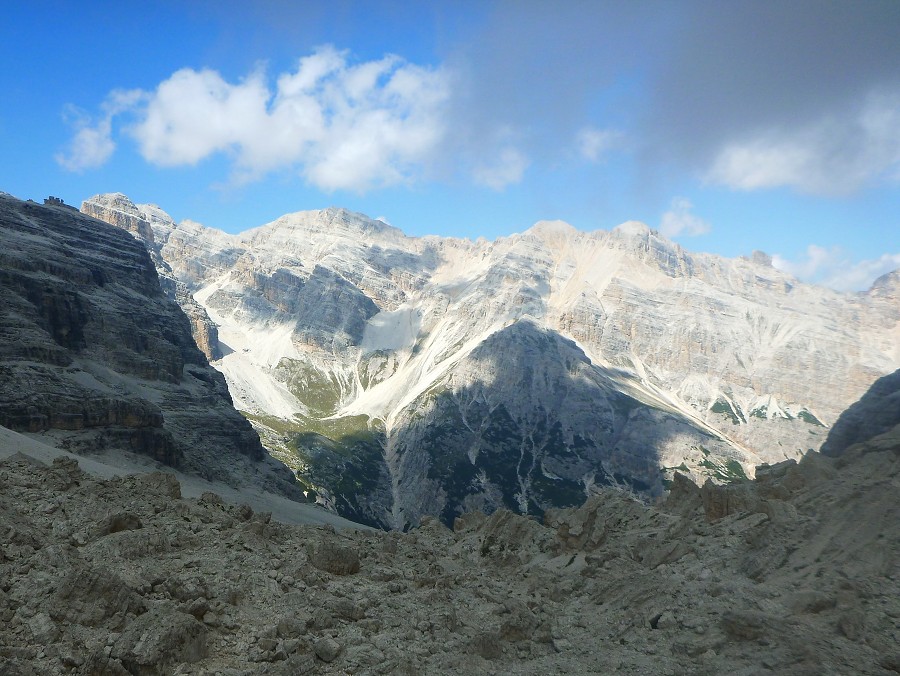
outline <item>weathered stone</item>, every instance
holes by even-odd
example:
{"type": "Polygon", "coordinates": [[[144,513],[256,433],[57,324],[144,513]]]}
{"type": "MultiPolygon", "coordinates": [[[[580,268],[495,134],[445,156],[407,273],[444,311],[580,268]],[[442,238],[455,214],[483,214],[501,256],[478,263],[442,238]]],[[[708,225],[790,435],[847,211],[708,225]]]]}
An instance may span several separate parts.
{"type": "Polygon", "coordinates": [[[317,640],[314,645],[314,650],[317,657],[324,662],[328,663],[334,661],[339,655],[343,647],[332,638],[326,636],[317,640]]]}
{"type": "Polygon", "coordinates": [[[360,570],[360,560],[357,551],[350,547],[330,542],[324,542],[313,548],[309,558],[311,564],[320,570],[336,575],[348,575],[356,573],[360,570]]]}
{"type": "Polygon", "coordinates": [[[70,622],[87,626],[97,626],[111,623],[113,628],[124,623],[124,616],[129,613],[142,613],[145,608],[144,601],[115,574],[107,568],[79,566],[61,579],[50,605],[50,613],[54,620],[70,622]]]}
{"type": "Polygon", "coordinates": [[[500,658],[503,654],[503,650],[500,633],[495,631],[490,631],[479,634],[472,639],[471,648],[474,653],[485,659],[492,660],[500,658]]]}
{"type": "Polygon", "coordinates": [[[172,672],[174,665],[197,662],[208,655],[207,628],[191,616],[183,613],[161,609],[152,609],[131,622],[124,630],[113,646],[112,656],[119,659],[129,672],[138,676],[161,676],[172,672]]]}
{"type": "Polygon", "coordinates": [[[760,613],[751,611],[728,611],[722,615],[721,625],[723,630],[729,637],[739,640],[754,640],[763,636],[771,625],[771,619],[760,613]]]}
{"type": "Polygon", "coordinates": [[[713,521],[735,513],[756,511],[760,506],[760,500],[748,482],[726,485],[715,485],[711,480],[707,480],[701,488],[700,493],[707,518],[713,521]]]}

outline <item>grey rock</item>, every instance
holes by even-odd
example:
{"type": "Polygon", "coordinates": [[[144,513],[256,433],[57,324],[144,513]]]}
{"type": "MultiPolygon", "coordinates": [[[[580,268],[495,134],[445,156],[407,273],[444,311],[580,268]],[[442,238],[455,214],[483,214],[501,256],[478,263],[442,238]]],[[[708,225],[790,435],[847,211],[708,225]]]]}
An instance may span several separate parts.
{"type": "Polygon", "coordinates": [[[171,672],[173,667],[182,663],[195,663],[208,655],[207,636],[208,632],[205,626],[189,615],[171,610],[152,609],[131,622],[124,630],[113,646],[112,656],[120,660],[130,673],[142,676],[160,676],[171,672]]]}
{"type": "Polygon", "coordinates": [[[271,530],[265,539],[236,530],[233,517],[216,499],[172,497],[177,487],[162,475],[106,479],[75,471],[68,462],[47,466],[19,454],[0,461],[0,549],[0,664],[11,673],[39,674],[276,673],[616,673],[696,673],[699,666],[711,673],[880,673],[892,668],[900,606],[896,490],[900,453],[872,446],[834,460],[816,455],[766,472],[746,487],[763,506],[780,500],[797,513],[792,522],[774,520],[765,513],[736,512],[710,523],[701,509],[682,510],[644,504],[626,492],[603,488],[578,508],[549,510],[543,523],[506,510],[459,520],[467,526],[454,532],[429,522],[413,532],[383,534],[248,520],[271,530]],[[307,557],[326,546],[356,551],[362,565],[355,575],[332,575],[310,565],[307,557]],[[92,533],[100,514],[131,514],[143,527],[103,535],[76,549],[67,545],[71,533],[92,533]],[[740,574],[751,558],[759,562],[757,580],[740,574]],[[304,586],[284,592],[287,576],[304,586]]]}
{"type": "Polygon", "coordinates": [[[317,657],[324,662],[329,663],[334,661],[338,657],[342,650],[342,646],[332,638],[326,636],[317,640],[314,645],[314,650],[317,657]]]}
{"type": "Polygon", "coordinates": [[[355,549],[330,542],[323,542],[312,550],[309,559],[311,564],[320,570],[336,575],[350,575],[356,573],[360,570],[360,562],[359,555],[355,549]]]}
{"type": "Polygon", "coordinates": [[[302,495],[288,469],[268,458],[251,425],[234,410],[224,377],[209,365],[191,337],[189,323],[181,309],[164,294],[146,246],[125,231],[66,208],[36,205],[0,194],[0,336],[0,425],[19,431],[45,433],[50,444],[75,452],[137,453],[188,472],[237,484],[250,480],[302,500],[302,495]]]}

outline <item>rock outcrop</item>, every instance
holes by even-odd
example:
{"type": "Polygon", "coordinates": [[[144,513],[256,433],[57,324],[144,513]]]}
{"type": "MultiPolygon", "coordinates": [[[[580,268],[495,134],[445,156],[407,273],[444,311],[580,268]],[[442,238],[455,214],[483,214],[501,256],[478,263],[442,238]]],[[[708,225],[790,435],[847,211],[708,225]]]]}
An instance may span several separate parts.
{"type": "Polygon", "coordinates": [[[19,431],[43,434],[51,444],[81,453],[132,452],[207,478],[239,484],[248,480],[303,499],[289,470],[268,457],[251,425],[234,410],[223,376],[210,367],[191,337],[189,323],[177,305],[164,294],[145,246],[126,232],[65,207],[39,205],[0,195],[0,420],[0,425],[19,431]]]}
{"type": "MultiPolygon", "coordinates": [[[[153,231],[155,251],[218,325],[224,356],[213,364],[225,375],[236,406],[252,418],[270,452],[293,466],[321,502],[351,518],[398,528],[413,526],[422,513],[441,514],[447,523],[465,508],[503,506],[539,516],[552,493],[557,506],[576,504],[605,482],[631,486],[651,497],[680,470],[698,482],[749,477],[755,465],[797,458],[820,446],[836,416],[881,376],[900,367],[898,277],[887,275],[864,294],[843,294],[805,284],[774,268],[765,253],[734,260],[686,251],[641,223],[627,223],[610,231],[580,232],[562,222],[542,222],[525,232],[491,242],[408,236],[384,223],[339,208],[297,213],[234,236],[188,221],[176,223],[155,205],[130,205],[145,223],[123,227],[153,231]],[[575,397],[585,377],[609,396],[575,397]],[[633,402],[627,417],[609,410],[608,402],[633,402]],[[553,383],[562,384],[570,396],[555,396],[553,383]]],[[[87,210],[127,198],[101,195],[84,202],[87,210]]]]}

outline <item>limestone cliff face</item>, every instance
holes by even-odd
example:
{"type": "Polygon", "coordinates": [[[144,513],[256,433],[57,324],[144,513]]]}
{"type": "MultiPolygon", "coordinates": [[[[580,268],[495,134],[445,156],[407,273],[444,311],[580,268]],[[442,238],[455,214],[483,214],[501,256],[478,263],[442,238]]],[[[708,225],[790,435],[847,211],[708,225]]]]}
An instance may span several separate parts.
{"type": "Polygon", "coordinates": [[[752,475],[754,465],[798,458],[820,446],[836,417],[879,377],[900,367],[900,277],[888,275],[866,293],[842,294],[803,283],[772,267],[771,258],[760,252],[739,260],[691,253],[639,222],[585,234],[562,222],[542,222],[523,233],[489,242],[430,237],[412,238],[381,222],[337,208],[295,213],[239,235],[230,235],[187,221],[178,224],[156,206],[133,205],[151,227],[158,254],[218,325],[224,356],[213,364],[225,375],[237,407],[251,414],[269,449],[295,466],[325,502],[350,517],[398,527],[414,523],[422,513],[449,515],[468,504],[538,511],[555,496],[589,495],[599,483],[618,483],[654,494],[679,469],[697,480],[752,475]],[[634,402],[627,420],[609,402],[634,402]],[[550,448],[564,449],[571,461],[552,460],[550,448]]]}
{"type": "Polygon", "coordinates": [[[76,451],[124,450],[148,455],[159,461],[207,477],[239,482],[251,477],[258,483],[272,482],[289,494],[298,495],[288,470],[270,461],[249,423],[235,411],[223,377],[209,365],[191,337],[189,322],[176,304],[163,293],[145,245],[124,231],[64,207],[42,206],[0,194],[0,425],[16,430],[45,434],[54,442],[76,451]]]}
{"type": "Polygon", "coordinates": [[[184,283],[178,280],[170,267],[160,254],[159,248],[156,244],[149,218],[143,213],[125,196],[119,193],[95,197],[82,203],[81,212],[104,221],[129,232],[145,245],[155,265],[163,291],[179,305],[190,320],[192,334],[197,345],[211,362],[222,357],[217,328],[201,305],[196,302],[184,283]]]}

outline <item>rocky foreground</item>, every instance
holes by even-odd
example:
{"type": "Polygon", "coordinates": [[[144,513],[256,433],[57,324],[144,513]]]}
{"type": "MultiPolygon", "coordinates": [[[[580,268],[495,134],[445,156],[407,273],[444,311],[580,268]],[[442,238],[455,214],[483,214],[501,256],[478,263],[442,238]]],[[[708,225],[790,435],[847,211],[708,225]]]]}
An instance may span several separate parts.
{"type": "Polygon", "coordinates": [[[549,512],[544,524],[505,511],[461,517],[452,531],[432,519],[413,532],[335,531],[330,527],[287,526],[245,507],[229,506],[211,492],[198,499],[183,499],[175,477],[160,473],[102,480],[83,473],[73,459],[61,458],[47,467],[19,453],[0,464],[0,671],[4,674],[421,674],[559,673],[638,674],[880,674],[900,671],[900,505],[900,432],[895,428],[832,459],[818,454],[758,470],[756,482],[701,489],[679,476],[665,505],[650,508],[615,490],[593,497],[580,509],[549,512]]]}

